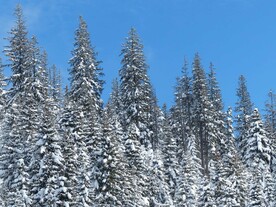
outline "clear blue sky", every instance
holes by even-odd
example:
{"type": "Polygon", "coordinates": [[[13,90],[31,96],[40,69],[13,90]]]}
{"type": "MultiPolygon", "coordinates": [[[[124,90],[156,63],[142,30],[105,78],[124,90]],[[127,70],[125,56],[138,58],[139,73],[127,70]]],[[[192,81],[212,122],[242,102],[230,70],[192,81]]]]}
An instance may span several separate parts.
{"type": "Polygon", "coordinates": [[[237,77],[242,74],[247,78],[248,86],[252,99],[256,106],[262,109],[269,89],[275,89],[276,83],[276,0],[258,0],[39,0],[0,0],[0,43],[1,51],[7,43],[3,40],[14,23],[13,11],[17,3],[21,3],[24,11],[29,33],[36,35],[41,46],[48,52],[50,64],[56,64],[62,71],[64,85],[68,82],[68,64],[73,46],[74,32],[78,24],[78,16],[82,15],[86,21],[91,35],[92,43],[98,53],[98,59],[103,61],[102,66],[104,70],[106,83],[102,98],[106,101],[110,91],[112,79],[118,75],[121,57],[119,57],[121,46],[131,26],[136,28],[142,40],[147,61],[150,67],[149,75],[156,90],[160,105],[165,102],[172,106],[174,99],[173,95],[176,78],[180,73],[185,55],[191,64],[195,52],[199,52],[205,69],[209,68],[209,64],[211,60],[217,69],[217,77],[222,89],[224,104],[233,106],[236,100],[237,77]]]}

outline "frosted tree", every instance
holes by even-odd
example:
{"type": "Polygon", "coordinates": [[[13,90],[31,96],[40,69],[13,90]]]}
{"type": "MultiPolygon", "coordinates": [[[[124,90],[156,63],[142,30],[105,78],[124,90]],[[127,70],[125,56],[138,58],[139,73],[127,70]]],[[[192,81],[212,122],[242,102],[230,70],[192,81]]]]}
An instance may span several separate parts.
{"type": "Polygon", "coordinates": [[[214,195],[214,190],[211,185],[209,180],[206,176],[202,179],[199,191],[199,197],[198,206],[203,207],[216,207],[216,203],[214,195]]]}
{"type": "Polygon", "coordinates": [[[114,79],[112,83],[112,91],[109,98],[108,103],[111,113],[112,116],[118,117],[120,118],[122,114],[121,108],[122,106],[121,99],[120,88],[119,83],[117,79],[114,79]]]}
{"type": "Polygon", "coordinates": [[[222,100],[221,91],[218,85],[218,81],[217,81],[215,69],[213,64],[211,62],[210,64],[210,73],[208,75],[208,90],[209,98],[213,105],[216,111],[222,111],[223,109],[223,105],[222,100]]]}
{"type": "Polygon", "coordinates": [[[6,55],[9,57],[12,74],[11,78],[10,78],[12,85],[7,93],[8,97],[8,102],[5,119],[3,125],[2,138],[2,146],[0,157],[0,161],[1,177],[3,181],[2,192],[2,198],[5,206],[28,206],[31,204],[29,184],[29,175],[27,170],[30,160],[30,145],[37,134],[37,128],[39,123],[37,119],[37,103],[34,96],[38,93],[33,85],[34,77],[34,72],[36,68],[36,62],[33,61],[33,49],[32,44],[27,37],[27,30],[23,18],[21,6],[17,6],[15,11],[16,19],[16,24],[11,31],[8,39],[9,45],[5,50],[6,55]]]}
{"type": "Polygon", "coordinates": [[[118,116],[111,111],[116,109],[111,109],[109,104],[105,109],[103,115],[103,136],[101,157],[99,165],[99,168],[101,172],[101,179],[99,185],[97,199],[96,203],[101,205],[122,206],[127,205],[128,199],[132,193],[131,184],[130,182],[131,178],[126,174],[127,170],[127,162],[124,156],[123,139],[123,131],[118,119],[118,116]]]}
{"type": "Polygon", "coordinates": [[[196,54],[194,59],[193,66],[193,89],[192,87],[193,94],[192,117],[192,130],[194,135],[196,136],[199,147],[200,156],[202,167],[204,174],[208,174],[208,165],[210,154],[209,150],[213,144],[213,146],[217,146],[219,143],[224,130],[223,127],[223,121],[219,117],[219,111],[216,111],[213,106],[209,99],[208,94],[207,82],[205,73],[201,65],[200,58],[198,54],[196,54]]]}
{"type": "Polygon", "coordinates": [[[127,136],[125,137],[124,144],[125,151],[124,151],[126,159],[127,159],[128,167],[126,172],[128,177],[131,177],[131,186],[133,190],[133,192],[128,199],[128,205],[141,206],[145,206],[149,205],[149,198],[148,198],[150,194],[148,190],[148,178],[146,175],[146,167],[144,163],[144,158],[140,155],[142,155],[142,147],[139,138],[140,132],[139,130],[134,123],[128,127],[127,136]]]}
{"type": "Polygon", "coordinates": [[[2,64],[2,60],[0,57],[0,111],[1,113],[0,118],[0,122],[2,122],[4,118],[4,109],[6,105],[6,101],[5,94],[6,93],[5,88],[7,86],[6,79],[3,72],[4,68],[4,65],[2,64]]]}
{"type": "Polygon", "coordinates": [[[270,141],[267,136],[267,133],[264,128],[258,109],[254,109],[254,110],[250,118],[249,128],[246,134],[246,141],[244,146],[245,152],[244,157],[243,157],[246,164],[252,173],[253,177],[251,181],[250,190],[250,205],[253,206],[262,203],[270,203],[271,194],[273,193],[270,186],[272,185],[271,180],[270,168],[271,158],[271,154],[270,141]],[[265,171],[265,174],[261,173],[265,171]]]}
{"type": "Polygon", "coordinates": [[[175,205],[178,206],[198,206],[199,192],[200,187],[202,179],[202,171],[201,162],[199,158],[199,153],[198,148],[196,145],[196,140],[194,135],[190,134],[188,138],[188,148],[186,152],[182,161],[181,171],[180,172],[177,179],[177,184],[175,200],[175,205]]]}
{"type": "Polygon", "coordinates": [[[123,47],[121,54],[123,57],[121,62],[122,66],[119,72],[121,85],[120,86],[120,91],[122,99],[122,106],[123,116],[122,125],[125,131],[133,124],[139,129],[139,140],[142,145],[146,147],[149,147],[152,134],[150,120],[151,112],[150,110],[152,94],[150,81],[147,72],[148,67],[146,64],[142,45],[135,29],[131,28],[129,35],[123,47]]]}
{"type": "Polygon", "coordinates": [[[53,100],[49,97],[48,90],[48,80],[47,67],[46,52],[40,55],[39,50],[35,49],[36,42],[33,38],[33,59],[37,64],[32,76],[34,76],[32,85],[35,99],[38,103],[37,106],[39,122],[40,124],[38,128],[37,135],[33,139],[31,148],[32,154],[29,167],[30,183],[30,189],[33,205],[48,206],[59,203],[63,192],[61,184],[62,180],[61,172],[64,172],[64,167],[63,158],[61,152],[61,138],[59,135],[56,123],[55,113],[53,113],[51,109],[55,107],[53,100]]]}
{"type": "Polygon", "coordinates": [[[150,192],[150,206],[167,205],[172,206],[173,204],[172,199],[170,195],[170,192],[168,184],[165,178],[165,170],[164,165],[162,161],[163,156],[161,151],[157,148],[153,156],[152,163],[151,163],[149,176],[150,182],[149,188],[150,192]]]}
{"type": "Polygon", "coordinates": [[[67,95],[67,106],[65,107],[64,116],[62,120],[64,132],[66,135],[65,143],[68,155],[66,158],[66,162],[72,169],[72,177],[69,173],[68,175],[72,181],[70,185],[71,185],[72,192],[76,197],[72,199],[72,202],[76,202],[77,205],[92,205],[92,191],[91,186],[97,190],[100,177],[97,160],[98,160],[98,154],[101,150],[101,140],[102,134],[100,124],[100,115],[102,108],[102,103],[100,96],[102,89],[102,80],[100,80],[100,75],[102,75],[101,68],[99,68],[99,63],[96,59],[96,54],[91,46],[89,34],[87,30],[87,26],[84,20],[80,16],[80,22],[75,34],[75,41],[74,48],[72,52],[73,57],[70,60],[70,86],[71,84],[70,90],[67,95]]]}
{"type": "Polygon", "coordinates": [[[247,166],[253,169],[254,169],[255,165],[254,166],[255,163],[260,161],[263,168],[269,167],[270,166],[271,158],[271,154],[270,141],[267,136],[267,133],[264,128],[258,109],[254,109],[254,110],[250,118],[250,125],[248,130],[246,134],[246,141],[244,146],[245,150],[244,159],[247,166]]]}
{"type": "Polygon", "coordinates": [[[188,64],[186,59],[185,59],[181,77],[177,79],[177,83],[175,91],[175,105],[171,108],[172,114],[171,120],[172,130],[173,134],[177,140],[178,147],[183,150],[179,150],[178,158],[181,159],[181,155],[183,155],[187,148],[187,135],[188,137],[187,127],[191,127],[191,113],[192,101],[193,97],[192,96],[191,77],[188,76],[188,64]]]}
{"type": "Polygon", "coordinates": [[[230,107],[227,112],[226,122],[225,120],[226,126],[225,139],[221,147],[223,152],[222,157],[222,164],[218,172],[220,187],[220,194],[217,198],[217,202],[218,206],[245,206],[247,198],[246,199],[247,193],[247,186],[246,182],[247,178],[247,173],[235,146],[235,139],[233,129],[232,113],[232,109],[230,107]]]}
{"type": "Polygon", "coordinates": [[[251,115],[253,108],[252,110],[253,105],[250,99],[250,97],[249,93],[247,89],[246,80],[245,78],[242,74],[239,78],[238,86],[236,94],[237,94],[238,100],[236,103],[235,111],[237,114],[235,118],[236,124],[236,129],[238,133],[237,141],[240,152],[243,156],[245,152],[244,147],[245,140],[244,142],[244,140],[246,135],[245,134],[249,126],[248,127],[249,116],[251,115]]]}
{"type": "Polygon", "coordinates": [[[55,103],[56,107],[55,105],[56,109],[55,110],[57,114],[59,113],[61,105],[62,99],[62,91],[60,70],[57,69],[56,65],[54,65],[49,68],[49,94],[52,98],[55,103]]]}
{"type": "Polygon", "coordinates": [[[168,184],[169,188],[169,193],[172,198],[174,198],[175,194],[177,178],[179,167],[178,161],[177,158],[177,149],[178,149],[177,145],[176,140],[171,131],[171,128],[169,124],[169,119],[168,115],[165,111],[162,118],[162,123],[161,127],[160,127],[162,131],[161,134],[160,139],[162,142],[162,147],[164,163],[165,172],[166,180],[168,184]]]}
{"type": "Polygon", "coordinates": [[[268,99],[265,105],[266,114],[265,115],[265,121],[264,125],[269,137],[271,143],[272,159],[271,165],[271,169],[275,174],[276,170],[276,152],[275,154],[276,148],[276,95],[270,89],[270,91],[268,94],[268,99]]]}

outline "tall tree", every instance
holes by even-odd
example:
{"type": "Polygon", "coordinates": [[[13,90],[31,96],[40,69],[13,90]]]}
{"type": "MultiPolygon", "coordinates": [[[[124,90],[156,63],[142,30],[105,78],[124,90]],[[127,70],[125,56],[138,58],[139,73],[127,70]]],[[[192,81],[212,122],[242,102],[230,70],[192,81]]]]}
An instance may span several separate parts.
{"type": "Polygon", "coordinates": [[[177,82],[175,94],[175,104],[172,108],[171,122],[173,135],[174,135],[177,141],[179,148],[178,152],[179,150],[178,158],[180,159],[183,157],[181,157],[187,149],[188,140],[187,142],[187,140],[189,131],[188,133],[187,129],[192,126],[191,125],[191,115],[192,101],[193,97],[192,94],[191,77],[188,76],[188,63],[186,59],[184,61],[184,65],[182,69],[182,73],[181,77],[177,79],[177,82]]]}
{"type": "Polygon", "coordinates": [[[276,172],[276,95],[270,89],[270,92],[268,94],[268,99],[265,105],[265,112],[266,110],[265,119],[265,123],[264,123],[266,131],[267,131],[271,143],[272,159],[272,163],[271,168],[274,173],[276,172]]]}
{"type": "Polygon", "coordinates": [[[270,141],[267,136],[267,133],[264,128],[258,109],[254,109],[254,110],[250,118],[249,126],[248,130],[246,134],[246,141],[244,145],[245,152],[244,156],[244,160],[249,169],[252,173],[252,178],[250,184],[250,199],[249,197],[250,202],[249,206],[256,206],[260,205],[266,206],[272,202],[271,197],[273,193],[270,186],[272,185],[271,180],[270,164],[271,162],[271,154],[270,141]],[[265,171],[265,174],[261,173],[265,171]]]}
{"type": "Polygon", "coordinates": [[[208,90],[209,98],[212,103],[213,104],[216,111],[222,111],[223,109],[223,105],[222,100],[221,91],[218,85],[218,81],[217,81],[215,69],[213,63],[210,63],[210,73],[208,75],[208,90]]]}
{"type": "Polygon", "coordinates": [[[124,155],[125,149],[123,144],[124,136],[122,128],[117,115],[113,112],[117,110],[112,106],[108,104],[105,109],[103,115],[103,138],[102,145],[101,158],[99,166],[102,173],[102,178],[99,184],[99,193],[97,197],[97,204],[104,205],[125,206],[134,204],[132,200],[135,193],[132,182],[133,178],[133,174],[128,174],[130,166],[128,165],[128,161],[124,155]]]}
{"type": "Polygon", "coordinates": [[[164,113],[162,119],[162,124],[160,128],[162,130],[161,133],[160,139],[162,144],[162,149],[161,147],[163,154],[164,164],[166,180],[168,184],[169,188],[169,193],[170,195],[174,200],[176,189],[178,172],[180,167],[177,158],[177,149],[178,149],[177,145],[176,140],[172,133],[171,127],[169,124],[169,118],[167,112],[166,114],[166,109],[164,109],[164,113]]]}
{"type": "Polygon", "coordinates": [[[201,184],[202,178],[202,171],[201,162],[199,158],[199,153],[198,148],[196,142],[195,136],[191,134],[188,138],[188,149],[183,157],[184,157],[182,163],[180,172],[178,176],[177,183],[175,202],[176,206],[198,206],[199,193],[199,189],[201,184]]]}
{"type": "Polygon", "coordinates": [[[120,89],[122,97],[122,111],[124,112],[123,116],[122,125],[126,132],[130,126],[134,124],[140,131],[139,140],[142,145],[146,147],[149,147],[152,134],[150,120],[151,116],[150,105],[151,107],[152,93],[151,86],[149,78],[147,72],[148,67],[146,63],[143,51],[143,46],[140,42],[138,35],[135,29],[131,28],[129,35],[123,47],[121,55],[124,57],[121,62],[122,66],[119,72],[121,82],[120,89]]]}
{"type": "Polygon", "coordinates": [[[244,143],[245,132],[246,132],[248,128],[249,116],[251,115],[252,111],[253,104],[252,104],[249,93],[247,89],[246,80],[245,78],[242,74],[239,78],[237,93],[238,100],[236,103],[235,111],[237,114],[235,118],[236,124],[236,129],[238,133],[237,141],[239,149],[242,155],[244,155],[244,147],[242,143],[244,143]]]}
{"type": "Polygon", "coordinates": [[[16,26],[12,28],[9,39],[9,45],[5,50],[7,56],[9,57],[12,74],[11,78],[12,86],[8,92],[8,104],[3,128],[2,139],[3,142],[1,151],[0,160],[1,178],[3,179],[2,194],[4,205],[9,206],[29,206],[32,202],[30,198],[30,190],[29,175],[27,170],[30,160],[30,146],[37,135],[37,128],[39,124],[38,120],[37,101],[37,96],[39,93],[34,85],[33,86],[37,63],[33,58],[35,48],[33,47],[33,43],[28,40],[27,33],[21,7],[18,5],[15,11],[16,21],[16,26]]]}
{"type": "Polygon", "coordinates": [[[194,59],[193,66],[193,89],[192,87],[193,94],[192,117],[192,128],[194,135],[198,138],[200,156],[203,172],[204,174],[208,174],[208,165],[210,154],[209,148],[217,143],[220,136],[220,129],[218,127],[219,124],[222,124],[216,119],[215,112],[212,104],[209,99],[208,94],[207,82],[205,73],[201,65],[200,58],[198,54],[196,54],[194,59]]]}
{"type": "Polygon", "coordinates": [[[72,170],[73,175],[76,177],[76,180],[71,182],[71,188],[76,197],[71,200],[78,205],[92,205],[92,191],[90,182],[94,183],[93,188],[97,189],[100,177],[97,160],[98,160],[98,154],[101,150],[101,144],[102,134],[100,124],[101,123],[100,116],[102,109],[102,101],[100,97],[102,90],[102,86],[103,82],[100,77],[102,74],[99,64],[100,62],[96,60],[96,54],[91,45],[90,39],[86,23],[81,16],[78,29],[76,30],[74,48],[72,52],[73,57],[70,60],[70,90],[67,96],[67,106],[62,121],[64,124],[64,133],[67,134],[67,144],[71,143],[72,147],[68,146],[66,151],[70,154],[66,158],[69,166],[75,166],[72,170]],[[73,148],[76,152],[72,152],[73,148]],[[86,179],[91,175],[90,179],[86,179]],[[75,160],[72,164],[73,158],[75,160]]]}
{"type": "Polygon", "coordinates": [[[0,123],[2,122],[4,118],[4,115],[6,104],[5,92],[6,93],[5,87],[7,86],[6,79],[3,72],[5,71],[3,71],[4,69],[4,65],[2,64],[2,60],[0,57],[0,114],[1,112],[0,119],[0,123]]]}

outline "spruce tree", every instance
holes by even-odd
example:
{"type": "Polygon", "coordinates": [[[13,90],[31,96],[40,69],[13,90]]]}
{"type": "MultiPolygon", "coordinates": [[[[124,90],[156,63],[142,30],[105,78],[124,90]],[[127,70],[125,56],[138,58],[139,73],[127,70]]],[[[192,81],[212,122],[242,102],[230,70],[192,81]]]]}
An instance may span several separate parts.
{"type": "Polygon", "coordinates": [[[129,35],[123,47],[121,54],[123,58],[121,62],[122,66],[119,72],[120,76],[120,83],[121,81],[120,89],[122,97],[122,110],[124,113],[122,119],[122,126],[126,132],[130,126],[134,124],[138,128],[140,133],[139,138],[140,143],[147,148],[149,147],[152,134],[150,120],[151,116],[150,105],[151,107],[152,94],[150,81],[147,72],[148,67],[145,61],[143,50],[143,46],[140,42],[138,35],[135,29],[131,28],[129,35]]]}
{"type": "Polygon", "coordinates": [[[239,78],[238,87],[236,94],[237,94],[238,100],[236,103],[235,111],[237,114],[235,118],[236,124],[236,130],[238,133],[237,142],[239,149],[240,153],[244,156],[245,150],[244,151],[245,133],[249,126],[248,121],[249,123],[249,117],[251,114],[253,110],[252,108],[253,106],[252,102],[251,102],[249,93],[247,89],[246,80],[245,78],[242,74],[239,78]]]}
{"type": "Polygon", "coordinates": [[[221,91],[218,85],[218,81],[217,81],[215,69],[213,64],[211,62],[210,64],[210,73],[208,75],[208,89],[209,99],[212,103],[216,111],[221,111],[223,110],[223,106],[221,94],[221,91]]]}
{"type": "Polygon", "coordinates": [[[171,112],[171,118],[172,132],[176,140],[179,147],[178,153],[178,159],[182,159],[182,157],[181,157],[187,149],[188,140],[187,142],[188,134],[187,129],[192,126],[191,125],[191,113],[192,103],[193,95],[192,97],[191,77],[188,76],[188,64],[185,58],[183,69],[182,67],[182,75],[181,77],[177,79],[177,83],[175,91],[175,105],[172,107],[171,112]]]}
{"type": "Polygon", "coordinates": [[[162,118],[162,124],[160,128],[162,130],[161,133],[160,139],[162,142],[162,148],[164,163],[165,172],[164,172],[166,177],[166,181],[169,187],[169,193],[170,195],[174,200],[176,188],[178,172],[180,167],[177,158],[177,149],[178,149],[177,145],[176,140],[171,131],[171,127],[169,124],[169,119],[168,115],[165,111],[162,118]]]}
{"type": "Polygon", "coordinates": [[[34,58],[34,52],[36,49],[31,41],[27,38],[27,30],[23,18],[21,6],[17,6],[15,12],[16,18],[16,26],[12,28],[8,39],[9,45],[5,50],[7,56],[9,57],[12,74],[11,79],[12,85],[8,92],[8,96],[6,114],[3,126],[2,141],[2,146],[0,160],[1,178],[3,179],[2,194],[2,198],[5,206],[28,206],[32,203],[30,196],[30,188],[28,168],[31,157],[31,145],[38,132],[38,127],[39,123],[37,106],[38,102],[36,97],[39,93],[33,84],[35,79],[35,74],[37,63],[34,58]]]}
{"type": "Polygon", "coordinates": [[[4,118],[4,114],[6,105],[6,101],[5,94],[6,92],[5,87],[7,86],[6,79],[3,72],[5,71],[3,71],[4,69],[4,65],[2,64],[2,60],[0,57],[0,115],[1,113],[0,118],[0,123],[2,122],[4,118]]]}
{"type": "Polygon", "coordinates": [[[80,22],[75,34],[75,40],[74,49],[72,52],[73,57],[70,60],[70,84],[71,86],[67,96],[67,105],[65,108],[64,115],[62,119],[64,134],[66,134],[65,151],[68,167],[72,168],[72,174],[73,178],[67,178],[72,180],[70,184],[71,190],[75,197],[72,198],[72,202],[74,202],[78,205],[92,205],[92,189],[96,192],[99,185],[100,173],[98,167],[98,154],[101,150],[101,140],[102,134],[100,124],[101,123],[100,116],[102,108],[102,102],[100,98],[103,83],[99,76],[102,74],[101,69],[99,66],[99,61],[96,60],[96,54],[91,46],[90,38],[85,21],[80,16],[80,22]]]}
{"type": "Polygon", "coordinates": [[[115,109],[109,108],[112,106],[108,104],[104,111],[103,116],[103,135],[101,157],[100,161],[99,166],[101,173],[101,179],[99,183],[99,192],[96,203],[101,205],[122,206],[127,205],[129,196],[133,193],[131,187],[130,182],[131,178],[126,174],[127,170],[127,164],[126,160],[124,156],[123,139],[123,131],[116,114],[112,114],[115,109]]]}
{"type": "Polygon", "coordinates": [[[198,206],[199,195],[199,191],[202,179],[202,171],[201,162],[199,158],[199,153],[198,148],[196,145],[196,141],[195,136],[191,134],[188,138],[188,147],[187,151],[183,157],[181,169],[177,179],[177,184],[175,200],[175,205],[178,206],[198,206]]]}
{"type": "Polygon", "coordinates": [[[210,157],[210,149],[212,145],[216,147],[220,140],[223,130],[223,123],[221,119],[219,119],[219,111],[217,112],[214,108],[208,96],[208,92],[206,76],[204,71],[201,65],[200,58],[198,54],[196,54],[194,59],[193,68],[193,86],[192,90],[193,94],[192,117],[192,129],[194,134],[198,140],[200,156],[203,172],[203,174],[208,174],[208,164],[210,157]]]}

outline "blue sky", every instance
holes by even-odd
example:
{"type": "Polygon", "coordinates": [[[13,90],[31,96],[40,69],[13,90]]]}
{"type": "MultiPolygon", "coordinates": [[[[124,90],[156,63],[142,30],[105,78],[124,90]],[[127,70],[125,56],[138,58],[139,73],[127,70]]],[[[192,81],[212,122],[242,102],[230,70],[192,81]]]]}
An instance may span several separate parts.
{"type": "MultiPolygon", "coordinates": [[[[236,92],[238,76],[242,74],[247,78],[248,88],[255,106],[263,109],[267,94],[270,89],[275,89],[276,69],[276,1],[270,0],[263,1],[259,0],[115,0],[43,0],[39,1],[33,0],[0,0],[0,48],[7,44],[3,38],[8,36],[8,32],[14,23],[13,11],[18,2],[22,5],[27,25],[30,35],[36,35],[41,47],[48,52],[50,64],[56,64],[62,71],[64,85],[68,82],[68,61],[71,57],[71,51],[73,47],[74,32],[78,24],[78,18],[81,14],[86,21],[91,35],[92,43],[98,53],[98,59],[103,61],[102,66],[104,70],[106,83],[102,98],[106,101],[110,92],[112,79],[118,75],[121,57],[119,56],[124,39],[132,26],[136,28],[142,40],[149,69],[149,74],[156,91],[160,105],[165,102],[169,105],[173,105],[173,95],[176,78],[180,73],[185,55],[191,65],[194,53],[199,52],[204,68],[208,69],[211,60],[216,67],[218,80],[222,89],[223,99],[226,106],[233,106],[236,101],[236,92]]],[[[4,55],[0,55],[5,59],[4,55]]]]}

